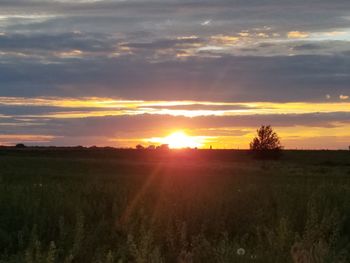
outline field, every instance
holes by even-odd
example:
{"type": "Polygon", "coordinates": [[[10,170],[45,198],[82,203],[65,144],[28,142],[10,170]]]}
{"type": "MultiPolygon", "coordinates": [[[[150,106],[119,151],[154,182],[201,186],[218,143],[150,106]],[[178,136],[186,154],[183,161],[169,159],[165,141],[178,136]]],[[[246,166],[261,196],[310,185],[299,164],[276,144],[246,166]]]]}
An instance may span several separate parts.
{"type": "Polygon", "coordinates": [[[247,151],[211,150],[184,150],[178,151],[93,149],[72,148],[62,149],[11,149],[5,148],[0,150],[0,262],[48,262],[155,263],[271,262],[282,263],[294,262],[323,263],[350,262],[350,151],[286,151],[279,161],[255,161],[247,151]]]}

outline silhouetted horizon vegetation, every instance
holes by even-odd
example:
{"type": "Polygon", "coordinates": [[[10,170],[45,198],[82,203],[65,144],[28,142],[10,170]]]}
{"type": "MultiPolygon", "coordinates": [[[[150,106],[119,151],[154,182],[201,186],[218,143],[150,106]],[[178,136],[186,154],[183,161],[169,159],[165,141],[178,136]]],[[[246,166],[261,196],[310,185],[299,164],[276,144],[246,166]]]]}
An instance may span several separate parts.
{"type": "Polygon", "coordinates": [[[256,130],[257,134],[252,140],[246,148],[238,149],[233,147],[231,148],[213,148],[211,144],[209,147],[195,147],[193,148],[187,147],[176,149],[170,148],[168,144],[157,144],[159,145],[149,144],[144,145],[142,144],[138,144],[134,147],[130,146],[129,147],[111,146],[98,146],[94,145],[90,146],[75,145],[67,146],[43,145],[26,145],[23,143],[19,143],[12,145],[0,145],[0,148],[7,149],[15,148],[20,149],[30,148],[31,149],[76,149],[105,150],[128,150],[132,149],[141,150],[172,150],[176,151],[183,150],[192,150],[190,149],[199,150],[242,150],[244,151],[249,150],[254,153],[255,157],[258,159],[277,159],[281,157],[282,151],[287,150],[296,150],[315,151],[319,150],[338,151],[343,151],[347,149],[312,149],[304,148],[300,149],[296,148],[291,148],[287,149],[282,146],[281,140],[277,133],[273,129],[271,125],[261,125],[259,129],[256,130]]]}

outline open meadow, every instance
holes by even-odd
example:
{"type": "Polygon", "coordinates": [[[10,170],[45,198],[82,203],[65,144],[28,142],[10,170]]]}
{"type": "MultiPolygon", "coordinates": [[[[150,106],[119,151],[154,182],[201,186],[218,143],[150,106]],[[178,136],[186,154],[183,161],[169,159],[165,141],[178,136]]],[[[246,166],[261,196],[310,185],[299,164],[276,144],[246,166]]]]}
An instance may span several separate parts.
{"type": "Polygon", "coordinates": [[[218,150],[126,150],[70,148],[37,148],[15,149],[5,148],[0,150],[0,262],[52,263],[56,262],[105,263],[159,263],[268,262],[285,263],[292,262],[325,263],[350,262],[350,153],[346,151],[285,151],[279,161],[254,160],[248,151],[218,150]]]}

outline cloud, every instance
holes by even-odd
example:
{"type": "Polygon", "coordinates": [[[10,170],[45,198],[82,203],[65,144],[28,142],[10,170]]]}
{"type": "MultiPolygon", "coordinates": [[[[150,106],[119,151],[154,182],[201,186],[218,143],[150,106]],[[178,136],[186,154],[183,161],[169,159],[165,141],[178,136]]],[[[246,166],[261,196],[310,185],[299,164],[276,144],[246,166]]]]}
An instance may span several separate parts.
{"type": "MultiPolygon", "coordinates": [[[[125,100],[199,101],[234,102],[244,105],[168,105],[167,109],[155,104],[151,110],[169,114],[182,114],[188,110],[204,115],[221,110],[246,111],[244,102],[336,102],[345,104],[350,82],[350,55],[348,46],[350,1],[346,0],[321,0],[267,1],[221,0],[214,1],[196,0],[112,1],[108,0],[94,1],[4,0],[0,4],[0,96],[22,97],[30,101],[34,98],[51,96],[76,98],[96,96],[125,100]]],[[[118,116],[110,116],[113,126],[103,122],[107,115],[124,115],[126,111],[134,111],[127,107],[111,108],[98,108],[94,105],[57,106],[48,104],[40,106],[1,105],[1,131],[15,134],[19,132],[43,135],[56,130],[68,135],[67,139],[57,138],[57,143],[89,140],[89,136],[100,143],[105,142],[106,138],[88,132],[83,139],[77,132],[101,123],[100,133],[116,130],[120,125],[127,130],[124,134],[130,134],[134,128],[148,134],[154,133],[153,128],[137,118],[133,120],[144,124],[148,131],[118,116]],[[68,127],[74,127],[75,133],[70,137],[68,127]]],[[[270,121],[282,126],[280,117],[270,112],[265,119],[247,117],[250,122],[225,116],[219,120],[215,118],[201,119],[205,123],[212,121],[216,129],[237,123],[251,125],[255,122],[270,121]]],[[[197,117],[192,119],[148,115],[143,117],[155,125],[172,125],[169,120],[191,126],[189,119],[201,127],[201,123],[197,117]]],[[[284,111],[288,120],[285,125],[316,123],[309,115],[297,112],[297,118],[284,111]]],[[[334,130],[336,120],[343,121],[343,113],[338,113],[331,119],[322,114],[311,117],[323,119],[318,124],[334,130]]],[[[338,106],[333,106],[332,111],[338,111],[338,106]]],[[[137,107],[138,114],[143,110],[137,107]]],[[[209,129],[203,123],[203,129],[209,129]]]]}
{"type": "Polygon", "coordinates": [[[267,26],[275,29],[277,34],[284,34],[297,29],[301,32],[307,32],[324,30],[331,31],[341,31],[349,25],[345,18],[348,14],[349,2],[342,0],[331,1],[323,0],[312,0],[313,5],[308,5],[303,1],[280,1],[274,0],[262,1],[222,0],[216,1],[196,0],[190,1],[178,0],[162,1],[158,0],[149,2],[141,1],[108,1],[86,2],[68,1],[64,2],[52,1],[15,1],[2,1],[0,15],[27,14],[48,14],[55,17],[34,23],[24,23],[19,19],[6,21],[4,28],[11,32],[15,30],[22,31],[54,31],[71,30],[76,27],[83,32],[90,32],[94,31],[111,33],[144,30],[167,36],[183,34],[187,31],[193,33],[206,34],[209,27],[212,34],[221,34],[229,32],[237,32],[267,26]],[[209,18],[215,22],[208,27],[200,25],[209,18]],[[317,17],[309,14],[318,13],[317,17]],[[170,24],[165,22],[170,20],[170,24]]]}
{"type": "Polygon", "coordinates": [[[235,44],[239,41],[239,37],[235,36],[225,35],[219,34],[221,35],[216,35],[211,37],[211,40],[215,43],[213,44],[218,44],[226,46],[230,46],[235,44]]]}
{"type": "Polygon", "coordinates": [[[189,134],[197,136],[210,136],[213,147],[232,147],[232,144],[246,148],[257,127],[261,124],[272,124],[281,136],[284,144],[289,147],[308,147],[307,138],[319,138],[318,143],[313,139],[313,148],[328,148],[330,144],[326,141],[322,141],[323,135],[334,134],[334,141],[340,142],[333,147],[344,147],[345,136],[349,126],[349,113],[336,113],[310,114],[287,114],[263,116],[259,115],[237,116],[206,116],[190,118],[181,116],[157,115],[148,114],[132,116],[113,116],[67,119],[48,119],[34,121],[26,126],[20,124],[26,120],[9,120],[0,123],[1,131],[0,139],[1,144],[14,144],[20,142],[36,145],[40,144],[49,145],[106,145],[129,147],[144,142],[149,138],[166,136],[176,130],[186,130],[189,134]]]}
{"type": "Polygon", "coordinates": [[[101,51],[105,52],[115,50],[114,46],[116,45],[116,40],[111,38],[107,35],[99,34],[85,34],[77,32],[67,32],[69,33],[49,34],[51,33],[43,34],[14,34],[8,33],[0,35],[0,51],[8,51],[12,50],[25,52],[29,51],[65,51],[78,50],[94,52],[95,51],[101,51]]]}
{"type": "Polygon", "coordinates": [[[288,35],[287,33],[288,38],[295,39],[304,38],[308,38],[310,34],[309,32],[294,31],[290,31],[289,33],[288,31],[288,35]]]}
{"type": "Polygon", "coordinates": [[[307,44],[302,44],[294,46],[293,49],[293,50],[300,51],[311,50],[315,50],[322,49],[322,46],[319,45],[314,43],[305,43],[307,44]]]}
{"type": "Polygon", "coordinates": [[[120,45],[123,47],[139,49],[151,49],[155,50],[160,49],[167,49],[179,47],[177,48],[183,48],[197,46],[203,43],[205,41],[204,40],[196,36],[189,36],[185,37],[179,37],[171,39],[162,39],[150,42],[130,43],[124,43],[120,45]]]}
{"type": "Polygon", "coordinates": [[[51,63],[44,61],[28,58],[9,58],[7,63],[0,64],[0,83],[1,87],[0,96],[64,96],[72,97],[79,96],[116,97],[128,99],[163,100],[202,100],[239,102],[240,101],[305,101],[324,100],[324,94],[332,93],[347,94],[350,76],[347,70],[350,66],[350,56],[304,56],[282,57],[228,56],[213,58],[190,57],[183,61],[171,60],[156,62],[149,62],[130,55],[116,58],[101,57],[64,59],[53,57],[48,59],[51,63]]]}
{"type": "Polygon", "coordinates": [[[52,131],[56,135],[62,134],[65,135],[74,135],[79,136],[80,134],[93,135],[105,134],[106,136],[115,135],[122,135],[127,137],[129,132],[135,133],[135,136],[144,136],[141,134],[147,134],[147,131],[151,131],[151,133],[162,133],[176,129],[225,128],[235,128],[249,127],[253,128],[257,127],[261,124],[267,123],[277,127],[305,126],[310,127],[320,127],[329,128],[336,127],[335,123],[349,123],[349,113],[340,113],[306,114],[288,114],[266,115],[228,116],[205,116],[190,118],[181,116],[157,115],[150,115],[150,114],[131,116],[114,116],[101,118],[95,117],[83,119],[61,120],[56,122],[65,123],[68,125],[62,126],[62,130],[52,131]],[[85,131],[82,131],[81,125],[83,125],[85,131]],[[116,130],[117,126],[121,129],[116,130]],[[86,127],[92,127],[89,129],[86,127]]]}
{"type": "Polygon", "coordinates": [[[207,120],[207,125],[214,125],[214,128],[241,125],[255,125],[263,120],[276,124],[280,126],[284,123],[291,126],[299,124],[308,125],[316,124],[329,125],[335,122],[341,123],[348,119],[350,112],[349,104],[344,102],[300,103],[241,102],[243,103],[199,101],[148,101],[142,100],[136,101],[105,98],[90,98],[86,97],[78,98],[43,97],[32,98],[18,97],[0,97],[1,125],[15,127],[16,125],[39,126],[44,126],[51,122],[78,122],[89,119],[101,122],[121,119],[131,121],[124,127],[129,127],[136,118],[146,118],[146,123],[138,119],[136,121],[137,125],[153,126],[152,121],[161,121],[153,125],[158,126],[164,120],[167,127],[173,127],[179,124],[179,120],[192,128],[201,127],[199,120],[207,120]]]}
{"type": "MultiPolygon", "coordinates": [[[[21,105],[27,100],[9,99],[3,100],[0,110],[3,114],[0,119],[1,143],[11,144],[22,142],[33,144],[58,145],[75,145],[79,144],[88,145],[113,145],[126,146],[135,145],[142,142],[145,138],[160,137],[167,135],[175,130],[183,129],[193,135],[214,137],[212,143],[217,146],[227,142],[231,143],[238,138],[242,146],[247,145],[247,141],[255,130],[260,124],[271,124],[281,133],[283,140],[287,139],[289,145],[300,145],[292,139],[298,136],[299,142],[309,137],[313,137],[331,133],[335,135],[338,141],[347,131],[350,124],[350,112],[296,113],[275,114],[275,113],[255,114],[262,113],[269,108],[275,112],[293,112],[287,107],[283,110],[284,104],[266,104],[252,103],[255,107],[252,112],[244,112],[248,107],[244,104],[237,104],[238,108],[232,105],[238,115],[228,116],[200,116],[192,117],[157,114],[164,108],[171,108],[175,110],[184,110],[181,107],[194,111],[209,107],[213,110],[227,110],[228,105],[216,103],[212,104],[208,102],[202,104],[190,102],[125,102],[125,110],[132,111],[133,107],[139,104],[138,108],[153,107],[159,112],[152,114],[143,114],[135,109],[136,115],[125,113],[118,116],[109,116],[103,111],[110,107],[109,109],[116,112],[120,110],[118,102],[111,100],[70,100],[60,102],[54,99],[47,99],[41,98],[29,100],[27,104],[21,105]],[[90,112],[103,113],[99,117],[90,114],[90,112]],[[71,113],[79,113],[71,116],[71,113]]],[[[294,112],[298,112],[302,106],[294,105],[294,112]]],[[[339,102],[345,110],[350,107],[339,102]]],[[[315,106],[314,108],[321,109],[321,107],[315,106]]]]}
{"type": "Polygon", "coordinates": [[[211,24],[212,22],[212,20],[208,19],[210,20],[206,20],[201,23],[202,26],[207,26],[211,24]]]}

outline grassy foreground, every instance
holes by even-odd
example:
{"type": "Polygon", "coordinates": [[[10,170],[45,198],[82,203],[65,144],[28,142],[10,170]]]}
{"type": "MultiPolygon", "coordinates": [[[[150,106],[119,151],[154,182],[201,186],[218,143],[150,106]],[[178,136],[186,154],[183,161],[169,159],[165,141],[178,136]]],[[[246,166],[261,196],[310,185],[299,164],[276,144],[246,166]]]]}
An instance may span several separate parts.
{"type": "Polygon", "coordinates": [[[350,153],[345,151],[286,151],[280,161],[256,161],[245,151],[186,150],[169,152],[99,149],[24,149],[18,150],[1,149],[0,154],[0,262],[51,262],[159,263],[268,262],[285,263],[292,262],[325,263],[350,262],[350,153]]]}

